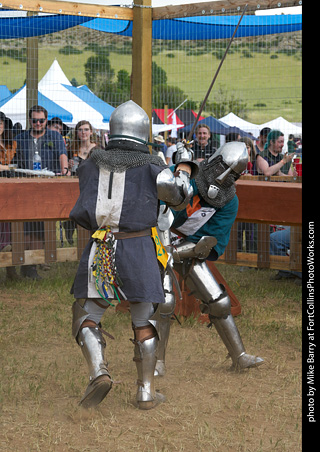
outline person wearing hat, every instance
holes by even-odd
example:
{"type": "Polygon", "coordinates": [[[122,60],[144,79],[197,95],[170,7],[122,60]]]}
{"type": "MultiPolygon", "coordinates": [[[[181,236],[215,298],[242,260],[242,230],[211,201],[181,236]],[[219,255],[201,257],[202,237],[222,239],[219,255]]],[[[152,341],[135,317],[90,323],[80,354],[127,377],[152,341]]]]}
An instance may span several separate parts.
{"type": "Polygon", "coordinates": [[[57,131],[58,133],[62,135],[63,133],[64,124],[63,124],[62,120],[58,117],[53,117],[52,119],[48,120],[47,127],[48,128],[51,130],[57,131]]]}
{"type": "Polygon", "coordinates": [[[256,150],[256,154],[260,154],[259,153],[264,151],[264,149],[267,139],[268,135],[271,131],[271,129],[269,127],[265,127],[260,130],[260,132],[258,140],[255,146],[256,150]]]}
{"type": "Polygon", "coordinates": [[[155,146],[153,146],[153,148],[154,154],[159,155],[161,158],[163,153],[163,159],[165,159],[167,148],[165,141],[163,136],[159,134],[159,135],[154,136],[154,140],[155,146]],[[160,155],[159,153],[160,151],[160,155]]]}

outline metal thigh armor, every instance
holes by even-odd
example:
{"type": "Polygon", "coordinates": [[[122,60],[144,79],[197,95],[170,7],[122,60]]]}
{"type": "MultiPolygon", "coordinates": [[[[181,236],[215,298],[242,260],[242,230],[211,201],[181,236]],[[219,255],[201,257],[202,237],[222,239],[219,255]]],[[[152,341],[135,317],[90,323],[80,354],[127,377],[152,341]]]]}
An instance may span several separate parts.
{"type": "Polygon", "coordinates": [[[181,263],[174,266],[178,272],[184,278],[187,285],[195,297],[202,301],[200,308],[202,312],[208,314],[210,319],[227,349],[232,360],[234,368],[241,369],[258,366],[262,364],[264,360],[259,357],[250,355],[246,353],[238,330],[231,313],[231,303],[228,295],[223,285],[217,283],[209,269],[205,261],[197,259],[191,259],[185,260],[181,263]]]}
{"type": "Polygon", "coordinates": [[[157,355],[157,359],[155,371],[156,376],[165,376],[165,355],[169,337],[170,329],[170,321],[175,309],[176,303],[175,295],[173,289],[174,276],[173,269],[172,246],[170,240],[170,233],[169,229],[173,221],[173,215],[169,208],[167,209],[162,205],[160,209],[158,220],[158,233],[162,244],[165,248],[168,254],[168,260],[163,279],[163,284],[165,295],[165,303],[159,304],[158,306],[156,318],[156,326],[158,330],[159,340],[157,355]]]}

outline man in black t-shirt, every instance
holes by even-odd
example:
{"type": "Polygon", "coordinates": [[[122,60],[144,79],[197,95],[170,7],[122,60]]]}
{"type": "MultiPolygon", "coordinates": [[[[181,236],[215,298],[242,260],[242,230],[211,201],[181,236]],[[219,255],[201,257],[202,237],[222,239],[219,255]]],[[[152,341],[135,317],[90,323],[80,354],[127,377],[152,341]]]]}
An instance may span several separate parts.
{"type": "Polygon", "coordinates": [[[217,148],[213,146],[211,139],[211,132],[209,126],[205,124],[199,124],[195,130],[196,140],[193,147],[194,155],[194,160],[200,161],[214,154],[217,148]]]}

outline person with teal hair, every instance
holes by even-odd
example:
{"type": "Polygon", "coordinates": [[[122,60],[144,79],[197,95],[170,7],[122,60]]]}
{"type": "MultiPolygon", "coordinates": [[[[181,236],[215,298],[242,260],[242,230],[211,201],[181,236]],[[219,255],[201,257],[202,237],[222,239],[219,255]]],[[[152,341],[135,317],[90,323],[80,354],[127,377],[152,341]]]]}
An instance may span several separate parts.
{"type": "Polygon", "coordinates": [[[282,154],[282,150],[284,145],[284,135],[281,131],[277,130],[271,130],[267,137],[267,139],[264,150],[257,155],[256,161],[256,165],[258,173],[266,176],[267,177],[271,176],[294,175],[294,171],[291,167],[292,157],[293,159],[293,154],[282,154]]]}

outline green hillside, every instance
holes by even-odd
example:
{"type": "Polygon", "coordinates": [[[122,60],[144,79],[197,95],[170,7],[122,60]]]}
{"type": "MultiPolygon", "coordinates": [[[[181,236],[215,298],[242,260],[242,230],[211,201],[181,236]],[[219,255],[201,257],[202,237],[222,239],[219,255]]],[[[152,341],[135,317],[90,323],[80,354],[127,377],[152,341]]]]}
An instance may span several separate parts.
{"type": "MultiPolygon", "coordinates": [[[[246,53],[242,50],[228,54],[208,101],[215,101],[220,90],[246,103],[246,119],[255,123],[262,123],[278,116],[282,116],[292,122],[301,122],[302,65],[301,60],[295,53],[275,52],[262,53],[257,51],[246,53]]],[[[205,53],[199,52],[188,52],[182,49],[169,51],[165,48],[152,57],[154,62],[166,71],[168,85],[179,86],[188,98],[199,103],[203,100],[220,61],[212,52],[205,53]]],[[[39,45],[39,80],[43,77],[56,57],[69,80],[75,79],[78,84],[85,84],[86,80],[84,70],[84,66],[88,58],[94,55],[93,51],[83,50],[84,46],[76,46],[82,53],[68,55],[59,53],[60,45],[39,45]]],[[[11,91],[19,89],[25,83],[26,73],[26,63],[3,54],[0,58],[1,76],[1,84],[6,85],[11,91]]],[[[116,76],[121,68],[131,73],[131,55],[110,51],[109,60],[116,76]]]]}

